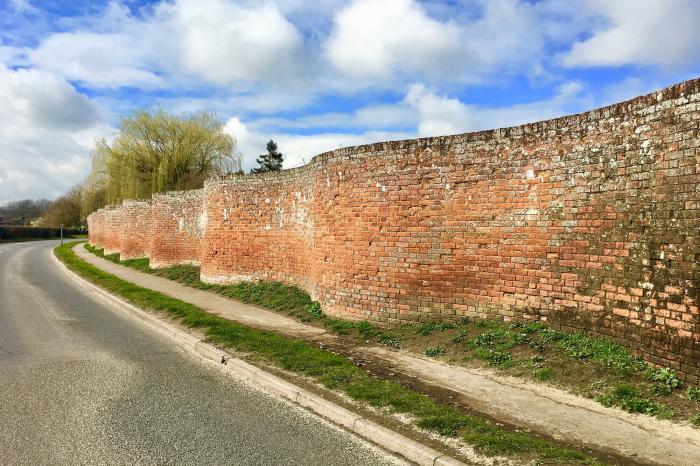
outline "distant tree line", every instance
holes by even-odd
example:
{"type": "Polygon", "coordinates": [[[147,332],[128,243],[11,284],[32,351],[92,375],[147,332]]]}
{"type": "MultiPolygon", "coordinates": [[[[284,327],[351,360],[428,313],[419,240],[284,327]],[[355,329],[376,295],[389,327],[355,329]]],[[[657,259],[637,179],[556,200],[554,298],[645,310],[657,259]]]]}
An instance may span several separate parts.
{"type": "Polygon", "coordinates": [[[25,199],[26,200],[12,201],[0,206],[0,224],[6,224],[27,225],[35,221],[42,216],[50,205],[51,201],[44,199],[35,200],[25,199]]]}
{"type": "Polygon", "coordinates": [[[80,214],[81,188],[79,184],[70,190],[66,195],[62,196],[54,201],[50,201],[45,199],[35,200],[30,199],[10,202],[0,207],[0,225],[16,225],[27,226],[31,225],[43,227],[56,227],[63,225],[67,228],[80,228],[83,223],[80,214]]]}
{"type": "MultiPolygon", "coordinates": [[[[30,239],[48,239],[61,237],[61,229],[53,227],[21,226],[23,225],[0,225],[0,241],[30,239]]],[[[73,228],[64,228],[63,232],[64,238],[83,233],[81,230],[73,228]]]]}

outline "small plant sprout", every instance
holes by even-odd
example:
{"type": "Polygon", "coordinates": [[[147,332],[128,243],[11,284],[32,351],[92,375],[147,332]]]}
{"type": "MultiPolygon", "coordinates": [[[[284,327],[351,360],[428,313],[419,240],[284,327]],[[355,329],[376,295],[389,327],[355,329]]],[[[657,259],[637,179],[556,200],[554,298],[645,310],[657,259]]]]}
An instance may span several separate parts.
{"type": "Polygon", "coordinates": [[[700,401],[700,387],[688,387],[688,388],[685,393],[686,397],[690,400],[695,401],[700,401]]]}
{"type": "Polygon", "coordinates": [[[444,348],[440,346],[435,346],[433,347],[428,347],[425,351],[425,355],[429,357],[436,357],[441,356],[445,354],[445,348],[444,348]]]}

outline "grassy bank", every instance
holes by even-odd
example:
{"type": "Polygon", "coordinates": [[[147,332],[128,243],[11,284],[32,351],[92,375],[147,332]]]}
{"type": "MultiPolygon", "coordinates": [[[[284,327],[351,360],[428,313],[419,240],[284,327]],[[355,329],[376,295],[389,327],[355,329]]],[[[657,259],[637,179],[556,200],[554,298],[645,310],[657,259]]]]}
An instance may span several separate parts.
{"type": "MultiPolygon", "coordinates": [[[[555,330],[539,322],[530,323],[464,319],[454,323],[428,323],[420,325],[406,325],[390,330],[377,327],[365,321],[353,322],[329,317],[322,313],[321,307],[299,288],[276,282],[243,282],[231,285],[215,285],[204,283],[199,279],[199,268],[191,265],[180,265],[162,269],[150,269],[148,258],[120,261],[118,253],[104,258],[142,271],[160,276],[200,289],[216,292],[225,296],[287,314],[301,321],[324,327],[337,334],[352,336],[364,342],[373,342],[441,359],[452,364],[470,367],[490,367],[507,374],[555,385],[580,395],[594,399],[606,406],[614,406],[629,412],[688,422],[700,428],[700,396],[694,397],[688,394],[699,389],[682,385],[672,370],[653,368],[639,358],[633,356],[624,348],[604,338],[591,337],[580,332],[568,333],[555,330]]],[[[86,244],[88,250],[103,258],[102,251],[86,244]]]]}
{"type": "MultiPolygon", "coordinates": [[[[75,255],[69,244],[55,250],[57,257],[78,274],[105,289],[144,309],[165,313],[180,320],[185,325],[203,330],[209,340],[221,346],[252,355],[265,362],[312,379],[329,389],[339,391],[354,400],[393,412],[408,415],[423,429],[448,437],[459,437],[474,447],[477,452],[486,455],[510,455],[526,460],[542,459],[560,464],[600,464],[596,459],[583,452],[562,446],[526,432],[510,431],[483,418],[462,411],[456,407],[439,403],[428,397],[394,382],[376,378],[346,358],[316,347],[302,341],[284,337],[275,333],[256,330],[210,314],[197,307],[122,280],[85,262],[75,255]]],[[[317,305],[299,293],[295,299],[283,300],[280,295],[288,291],[281,285],[252,284],[248,286],[229,287],[229,292],[236,297],[245,297],[254,302],[286,312],[304,313],[310,318],[320,318],[315,309],[317,305]]],[[[194,280],[192,269],[180,268],[162,272],[176,275],[183,281],[194,280]]],[[[145,267],[144,262],[126,261],[136,268],[145,267]]]]}

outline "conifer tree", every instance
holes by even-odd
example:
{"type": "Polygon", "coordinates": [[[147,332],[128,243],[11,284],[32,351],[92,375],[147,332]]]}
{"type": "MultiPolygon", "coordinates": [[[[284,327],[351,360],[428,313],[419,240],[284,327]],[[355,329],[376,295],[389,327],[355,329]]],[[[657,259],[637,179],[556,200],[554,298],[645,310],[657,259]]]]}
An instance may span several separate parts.
{"type": "Polygon", "coordinates": [[[284,156],[278,150],[277,144],[271,139],[267,144],[267,154],[261,154],[257,159],[259,167],[252,169],[252,173],[262,173],[272,171],[281,171],[284,156]]]}

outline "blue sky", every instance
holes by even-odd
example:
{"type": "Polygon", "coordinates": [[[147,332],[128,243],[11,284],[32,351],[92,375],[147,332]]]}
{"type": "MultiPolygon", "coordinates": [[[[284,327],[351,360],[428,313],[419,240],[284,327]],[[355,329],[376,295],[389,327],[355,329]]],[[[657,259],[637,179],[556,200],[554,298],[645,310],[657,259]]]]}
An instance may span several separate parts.
{"type": "Polygon", "coordinates": [[[30,197],[55,198],[83,179],[89,168],[89,155],[96,138],[113,138],[121,116],[142,108],[164,108],[176,113],[204,110],[216,112],[235,139],[245,169],[251,168],[271,137],[287,157],[285,167],[298,166],[322,151],[369,142],[447,134],[514,125],[592,109],[698,76],[700,69],[700,2],[696,0],[381,0],[284,0],[256,1],[234,0],[104,1],[70,0],[0,0],[0,202],[30,197]]]}

